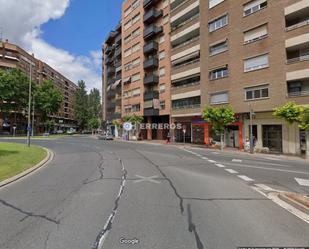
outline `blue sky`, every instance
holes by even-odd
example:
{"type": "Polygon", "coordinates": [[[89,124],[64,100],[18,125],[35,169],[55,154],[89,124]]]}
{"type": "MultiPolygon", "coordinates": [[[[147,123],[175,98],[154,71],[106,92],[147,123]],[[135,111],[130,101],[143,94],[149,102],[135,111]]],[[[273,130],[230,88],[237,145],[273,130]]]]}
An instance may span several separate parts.
{"type": "Polygon", "coordinates": [[[61,48],[74,54],[83,55],[87,56],[90,51],[99,50],[109,31],[115,27],[120,19],[121,11],[121,5],[124,0],[72,0],[69,7],[66,11],[64,16],[56,20],[51,20],[41,26],[41,30],[43,31],[42,38],[50,44],[56,47],[61,48]]]}

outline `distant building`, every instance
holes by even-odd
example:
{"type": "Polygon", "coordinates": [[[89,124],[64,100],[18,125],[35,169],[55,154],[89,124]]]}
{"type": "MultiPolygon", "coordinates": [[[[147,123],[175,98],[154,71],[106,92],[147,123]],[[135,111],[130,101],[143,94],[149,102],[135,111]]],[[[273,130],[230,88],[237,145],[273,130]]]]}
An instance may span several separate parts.
{"type": "MultiPolygon", "coordinates": [[[[0,69],[9,70],[14,68],[19,69],[29,77],[30,77],[30,64],[32,64],[32,72],[31,76],[33,81],[40,85],[45,80],[51,80],[54,84],[61,92],[63,96],[63,102],[59,112],[52,115],[49,117],[53,117],[57,124],[56,129],[66,130],[70,128],[76,128],[74,104],[74,94],[77,89],[76,85],[57,71],[44,62],[37,59],[16,45],[12,44],[7,41],[3,42],[0,42],[0,69]]],[[[9,116],[2,113],[0,115],[0,120],[3,126],[4,121],[10,125],[4,128],[12,133],[12,125],[16,122],[21,133],[25,128],[25,117],[18,115],[17,119],[11,115],[9,121],[3,120],[9,116]]],[[[37,125],[35,130],[43,133],[43,124],[37,125]]],[[[0,123],[0,130],[3,128],[0,123]]]]}

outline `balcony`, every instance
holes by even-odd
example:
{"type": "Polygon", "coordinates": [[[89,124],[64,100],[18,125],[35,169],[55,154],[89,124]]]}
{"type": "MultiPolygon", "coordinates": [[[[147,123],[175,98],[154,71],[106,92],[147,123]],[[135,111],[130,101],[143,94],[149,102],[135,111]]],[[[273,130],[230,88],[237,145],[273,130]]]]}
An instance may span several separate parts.
{"type": "Polygon", "coordinates": [[[111,57],[107,57],[105,61],[105,64],[111,64],[113,62],[113,58],[111,57]]]}
{"type": "Polygon", "coordinates": [[[176,0],[172,2],[171,5],[171,10],[173,11],[184,4],[184,3],[188,1],[186,0],[176,0]]]}
{"type": "Polygon", "coordinates": [[[154,36],[163,32],[163,28],[162,26],[150,25],[149,27],[148,25],[144,31],[144,34],[143,35],[144,39],[148,39],[154,36]]]}
{"type": "Polygon", "coordinates": [[[105,49],[105,54],[109,54],[113,49],[113,47],[111,46],[107,46],[105,49]]]}
{"type": "Polygon", "coordinates": [[[145,108],[144,111],[144,116],[159,116],[159,109],[149,108],[145,108]]]}
{"type": "Polygon", "coordinates": [[[157,91],[148,91],[144,93],[144,100],[147,101],[145,100],[159,99],[159,92],[157,91]]]}
{"type": "Polygon", "coordinates": [[[122,39],[121,35],[118,35],[115,39],[115,44],[120,45],[122,40],[122,39]]]}
{"type": "Polygon", "coordinates": [[[153,74],[149,74],[148,76],[147,74],[144,78],[144,85],[148,85],[157,84],[159,83],[159,78],[158,76],[153,74]]]}
{"type": "Polygon", "coordinates": [[[118,47],[115,51],[115,57],[117,57],[121,56],[122,52],[121,46],[119,49],[118,47]]]}
{"type": "Polygon", "coordinates": [[[308,61],[309,59],[309,41],[308,43],[302,44],[299,46],[291,48],[287,48],[287,52],[286,50],[287,56],[287,64],[291,64],[304,61],[308,61]]]}
{"type": "Polygon", "coordinates": [[[157,52],[159,48],[159,44],[158,43],[154,41],[149,41],[151,42],[147,42],[144,46],[144,54],[149,54],[157,52]]]}
{"type": "Polygon", "coordinates": [[[153,23],[155,20],[163,15],[163,10],[158,10],[154,8],[151,9],[144,14],[143,20],[145,24],[153,23]]]}
{"type": "Polygon", "coordinates": [[[144,69],[148,69],[157,68],[159,64],[159,60],[156,58],[155,57],[145,60],[144,65],[144,69]]]}
{"type": "Polygon", "coordinates": [[[304,26],[309,25],[309,7],[307,3],[307,6],[303,6],[303,8],[294,7],[297,5],[287,7],[285,11],[287,15],[285,16],[286,24],[286,31],[290,31],[304,26]],[[291,10],[295,9],[294,10],[298,9],[298,10],[294,12],[291,10]]]}
{"type": "Polygon", "coordinates": [[[158,1],[159,0],[144,0],[144,1],[143,5],[146,10],[148,8],[155,5],[158,1]]]}
{"type": "Polygon", "coordinates": [[[114,109],[116,106],[116,102],[114,101],[110,101],[108,102],[107,103],[107,109],[114,109]]]}
{"type": "Polygon", "coordinates": [[[309,96],[309,79],[303,79],[295,81],[287,82],[288,92],[288,97],[294,97],[309,96]]]}
{"type": "Polygon", "coordinates": [[[109,90],[107,93],[107,97],[115,97],[116,93],[116,91],[114,90],[109,90]]]}
{"type": "Polygon", "coordinates": [[[106,72],[109,76],[111,74],[115,74],[115,67],[108,67],[106,71],[106,72]]]}

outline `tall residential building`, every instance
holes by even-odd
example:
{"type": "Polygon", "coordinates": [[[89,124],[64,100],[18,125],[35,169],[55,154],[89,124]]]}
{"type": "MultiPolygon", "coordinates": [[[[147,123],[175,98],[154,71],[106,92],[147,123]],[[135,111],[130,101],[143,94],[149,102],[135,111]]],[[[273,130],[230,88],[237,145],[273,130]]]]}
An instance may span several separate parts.
{"type": "MultiPolygon", "coordinates": [[[[144,116],[147,122],[165,122],[164,115],[169,116],[170,122],[182,124],[186,131],[174,130],[173,136],[176,141],[183,141],[210,145],[211,141],[218,141],[217,135],[213,133],[210,124],[202,119],[203,108],[207,105],[213,106],[230,105],[237,114],[235,122],[229,126],[225,134],[227,146],[242,149],[245,141],[249,136],[250,125],[249,114],[253,113],[253,131],[257,150],[281,153],[296,154],[307,150],[305,132],[300,130],[296,124],[291,126],[273,116],[273,109],[290,101],[309,106],[309,0],[182,0],[156,1],[146,0],[142,2],[126,0],[123,4],[122,17],[123,33],[123,101],[122,116],[134,113],[144,116]],[[158,103],[162,104],[165,99],[165,112],[158,110],[158,103]],[[138,35],[134,39],[132,34],[139,34],[139,27],[143,33],[143,37],[138,35]],[[160,94],[160,90],[165,88],[165,93],[160,94]],[[147,101],[148,95],[151,102],[147,101]]],[[[146,138],[160,138],[153,133],[146,138]]]]}
{"type": "MultiPolygon", "coordinates": [[[[0,69],[9,70],[15,68],[19,69],[25,73],[30,78],[30,64],[31,66],[32,72],[31,76],[32,80],[38,84],[40,84],[45,80],[51,80],[57,88],[61,91],[64,100],[60,109],[59,108],[59,112],[51,115],[56,121],[58,129],[76,128],[75,116],[74,111],[74,94],[77,89],[76,85],[57,71],[44,62],[37,59],[16,45],[15,45],[7,41],[3,42],[0,42],[0,69]]],[[[17,126],[18,124],[17,130],[23,130],[25,125],[25,119],[19,116],[17,126]]],[[[36,130],[43,132],[44,125],[42,124],[36,127],[36,130]]],[[[3,124],[5,117],[0,118],[3,124]]],[[[10,123],[16,123],[12,119],[10,123]]],[[[7,128],[11,130],[11,126],[7,128]]]]}

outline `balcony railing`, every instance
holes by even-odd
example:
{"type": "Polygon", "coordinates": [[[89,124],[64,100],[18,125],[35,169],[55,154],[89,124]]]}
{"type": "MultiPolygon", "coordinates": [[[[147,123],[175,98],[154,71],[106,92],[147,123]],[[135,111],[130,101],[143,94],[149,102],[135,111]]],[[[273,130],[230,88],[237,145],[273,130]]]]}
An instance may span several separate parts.
{"type": "Polygon", "coordinates": [[[159,77],[157,75],[151,74],[153,75],[146,75],[144,78],[144,85],[158,84],[159,80],[159,77]]]}
{"type": "Polygon", "coordinates": [[[189,84],[177,85],[172,85],[172,89],[180,89],[189,87],[199,85],[200,83],[200,81],[194,81],[196,82],[187,83],[189,84]]]}
{"type": "Polygon", "coordinates": [[[145,110],[144,108],[144,116],[158,116],[159,114],[159,109],[150,108],[146,108],[145,110]]]}
{"type": "Polygon", "coordinates": [[[309,25],[309,19],[307,20],[306,20],[302,22],[296,24],[288,27],[286,27],[286,31],[290,31],[304,26],[309,25]]]}
{"type": "Polygon", "coordinates": [[[159,99],[159,92],[157,91],[147,91],[149,92],[145,92],[144,95],[144,100],[147,101],[145,100],[159,99]]]}
{"type": "Polygon", "coordinates": [[[288,92],[288,97],[296,97],[305,96],[309,96],[309,91],[298,91],[296,92],[288,92]]]}
{"type": "Polygon", "coordinates": [[[189,105],[177,106],[173,106],[172,108],[173,110],[188,109],[193,109],[200,108],[201,106],[201,104],[195,104],[193,105],[189,105]]]}
{"type": "Polygon", "coordinates": [[[146,69],[158,67],[159,63],[159,60],[157,58],[153,57],[154,58],[151,58],[145,61],[144,64],[144,69],[146,69]]]}
{"type": "Polygon", "coordinates": [[[144,54],[147,54],[158,51],[159,46],[157,42],[153,41],[151,41],[147,43],[144,46],[144,54]]]}
{"type": "Polygon", "coordinates": [[[309,55],[303,55],[305,56],[301,56],[293,58],[287,60],[287,64],[291,64],[304,61],[308,61],[309,59],[309,55]]]}
{"type": "Polygon", "coordinates": [[[183,67],[186,66],[193,64],[199,63],[200,62],[200,58],[196,59],[192,61],[190,61],[186,63],[185,63],[175,66],[172,67],[173,70],[175,70],[183,67]]]}
{"type": "Polygon", "coordinates": [[[144,39],[147,39],[162,32],[163,31],[163,27],[161,26],[149,25],[151,26],[148,26],[144,31],[144,35],[143,33],[144,39]]]}
{"type": "Polygon", "coordinates": [[[185,46],[189,44],[199,40],[200,37],[198,36],[196,37],[194,37],[187,41],[183,43],[181,43],[178,45],[172,48],[172,52],[173,51],[180,48],[185,46]]]}
{"type": "Polygon", "coordinates": [[[151,9],[145,13],[143,19],[144,23],[151,23],[153,22],[158,18],[163,15],[163,10],[158,10],[154,8],[151,9]]]}
{"type": "Polygon", "coordinates": [[[144,1],[143,5],[145,9],[150,7],[159,1],[157,0],[144,0],[144,1]]]}
{"type": "Polygon", "coordinates": [[[199,13],[197,13],[197,14],[188,19],[181,23],[176,26],[174,26],[171,28],[172,32],[180,28],[193,20],[199,17],[199,13]]]}

